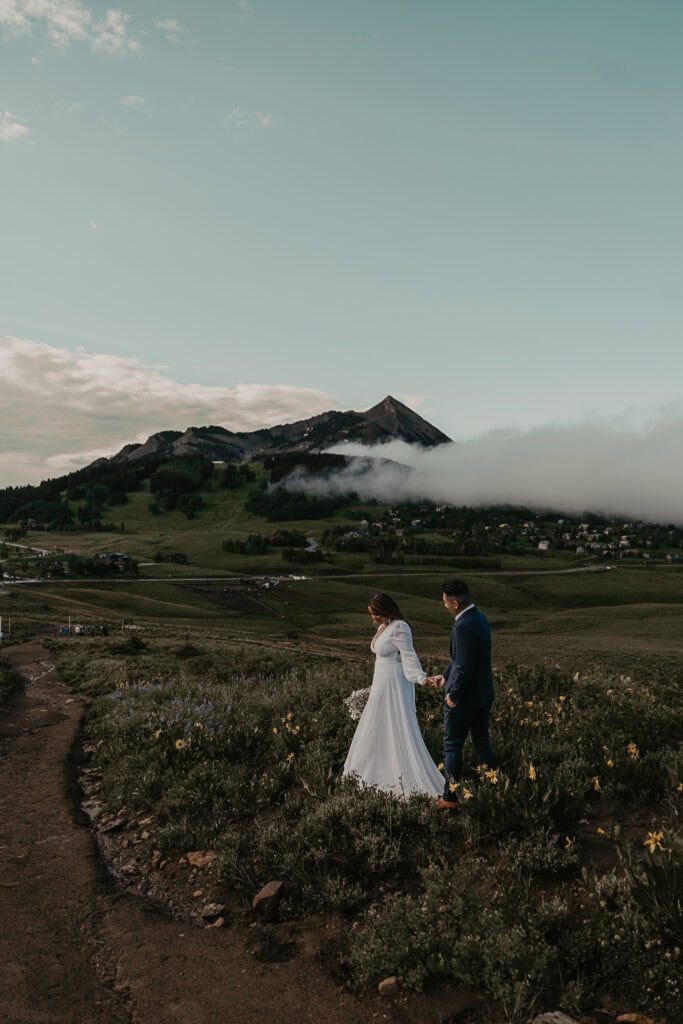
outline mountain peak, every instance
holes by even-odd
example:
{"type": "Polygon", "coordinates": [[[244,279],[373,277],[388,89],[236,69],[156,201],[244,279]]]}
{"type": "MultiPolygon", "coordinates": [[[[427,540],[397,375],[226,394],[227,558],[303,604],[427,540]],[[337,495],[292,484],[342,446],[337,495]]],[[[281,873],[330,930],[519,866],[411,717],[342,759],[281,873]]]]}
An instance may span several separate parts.
{"type": "Polygon", "coordinates": [[[367,420],[375,424],[397,438],[413,443],[429,446],[450,442],[450,438],[431,424],[417,413],[391,395],[387,395],[383,400],[363,414],[367,420]]]}

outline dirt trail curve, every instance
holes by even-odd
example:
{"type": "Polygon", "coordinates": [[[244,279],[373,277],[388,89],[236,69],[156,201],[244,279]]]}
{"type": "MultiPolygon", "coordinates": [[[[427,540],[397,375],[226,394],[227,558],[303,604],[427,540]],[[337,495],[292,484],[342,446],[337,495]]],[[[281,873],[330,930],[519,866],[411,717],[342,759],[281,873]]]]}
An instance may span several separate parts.
{"type": "Polygon", "coordinates": [[[331,981],[305,949],[288,963],[260,964],[251,954],[249,929],[201,929],[167,919],[140,900],[121,895],[104,875],[90,829],[80,820],[70,787],[69,760],[84,709],[83,701],[60,681],[48,651],[34,643],[3,652],[27,679],[26,693],[0,721],[0,1024],[222,1024],[258,1024],[275,1019],[278,1024],[356,1024],[363,1021],[419,1021],[430,1024],[453,1018],[417,996],[411,1006],[370,996],[359,1001],[331,981]]]}

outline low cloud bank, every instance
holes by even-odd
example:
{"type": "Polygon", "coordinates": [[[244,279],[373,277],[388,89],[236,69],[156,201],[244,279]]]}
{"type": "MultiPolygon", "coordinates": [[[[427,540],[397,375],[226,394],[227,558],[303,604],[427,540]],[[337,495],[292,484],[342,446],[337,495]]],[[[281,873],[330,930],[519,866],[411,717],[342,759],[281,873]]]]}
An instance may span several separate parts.
{"type": "Polygon", "coordinates": [[[683,438],[683,408],[662,409],[650,422],[633,429],[622,422],[587,422],[582,424],[546,426],[528,430],[494,430],[468,440],[427,450],[397,442],[373,447],[349,444],[334,447],[334,453],[367,457],[324,480],[292,474],[286,481],[289,488],[304,486],[319,493],[339,494],[353,490],[365,499],[374,498],[391,502],[428,500],[459,505],[511,504],[578,514],[589,512],[677,524],[683,523],[683,473],[681,469],[681,442],[683,438]]]}
{"type": "Polygon", "coordinates": [[[306,418],[334,407],[336,403],[325,392],[291,385],[243,384],[231,387],[184,384],[170,378],[163,367],[147,365],[137,359],[67,350],[12,336],[0,336],[0,379],[3,385],[0,406],[0,487],[37,482],[68,473],[103,456],[110,456],[127,443],[145,440],[151,433],[168,429],[184,430],[188,426],[222,425],[228,429],[245,431],[306,418]]]}

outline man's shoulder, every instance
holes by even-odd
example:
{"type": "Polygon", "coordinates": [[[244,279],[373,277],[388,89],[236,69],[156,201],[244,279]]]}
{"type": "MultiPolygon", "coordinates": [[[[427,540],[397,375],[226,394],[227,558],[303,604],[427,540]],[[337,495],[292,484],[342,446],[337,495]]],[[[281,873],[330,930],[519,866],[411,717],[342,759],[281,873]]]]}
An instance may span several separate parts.
{"type": "Polygon", "coordinates": [[[488,626],[488,620],[485,615],[475,604],[466,609],[456,621],[454,625],[455,629],[464,628],[470,628],[474,626],[483,625],[488,626]]]}

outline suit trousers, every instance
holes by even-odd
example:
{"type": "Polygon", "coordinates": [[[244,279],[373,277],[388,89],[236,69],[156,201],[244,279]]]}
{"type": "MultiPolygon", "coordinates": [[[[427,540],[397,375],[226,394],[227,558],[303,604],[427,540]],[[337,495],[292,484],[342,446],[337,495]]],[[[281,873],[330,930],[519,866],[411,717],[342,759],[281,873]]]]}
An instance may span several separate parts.
{"type": "Polygon", "coordinates": [[[458,707],[451,709],[446,705],[444,709],[444,769],[445,779],[444,798],[452,801],[454,796],[449,789],[451,780],[458,781],[462,778],[463,762],[463,746],[469,732],[481,765],[485,764],[492,769],[496,767],[497,761],[489,741],[489,725],[491,704],[484,707],[458,707]]]}

